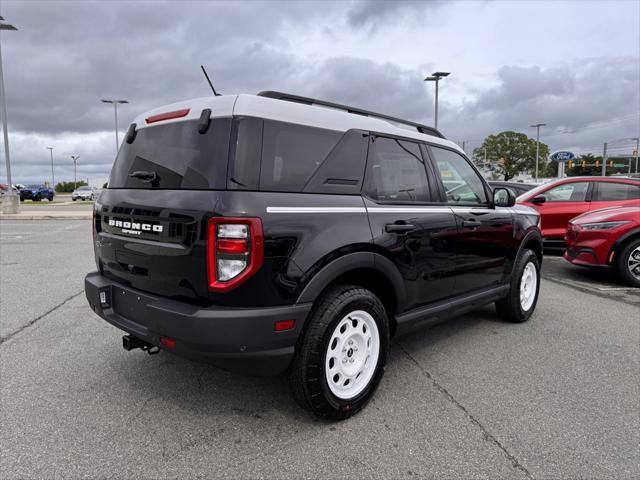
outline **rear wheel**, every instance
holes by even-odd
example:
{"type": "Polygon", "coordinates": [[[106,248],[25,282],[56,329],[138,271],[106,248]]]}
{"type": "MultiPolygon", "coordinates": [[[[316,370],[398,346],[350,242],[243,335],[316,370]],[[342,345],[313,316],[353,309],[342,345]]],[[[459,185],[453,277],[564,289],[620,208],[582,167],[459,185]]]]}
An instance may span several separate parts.
{"type": "Polygon", "coordinates": [[[640,239],[636,239],[631,241],[622,247],[616,259],[614,267],[619,277],[627,284],[634,287],[640,287],[640,239]]]}
{"type": "Polygon", "coordinates": [[[348,418],[364,407],[373,394],[383,374],[389,346],[388,318],[384,307],[378,298],[368,290],[355,286],[337,286],[326,292],[317,302],[306,324],[296,349],[296,356],[289,370],[289,383],[294,397],[301,406],[317,416],[340,420],[348,418]]]}
{"type": "Polygon", "coordinates": [[[521,323],[526,321],[530,318],[534,311],[537,303],[540,283],[540,265],[536,254],[531,250],[525,249],[518,258],[514,267],[509,293],[505,298],[495,303],[498,312],[505,320],[516,323],[521,323]]]}

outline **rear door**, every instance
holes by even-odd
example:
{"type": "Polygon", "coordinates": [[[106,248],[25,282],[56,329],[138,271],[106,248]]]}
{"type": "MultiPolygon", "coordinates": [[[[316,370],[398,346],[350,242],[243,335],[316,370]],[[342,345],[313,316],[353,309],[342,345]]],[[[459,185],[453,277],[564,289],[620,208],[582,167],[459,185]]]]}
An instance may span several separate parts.
{"type": "Polygon", "coordinates": [[[451,245],[455,252],[456,266],[455,294],[460,294],[493,286],[502,282],[510,266],[514,244],[513,214],[509,208],[494,208],[490,199],[490,191],[477,171],[466,158],[454,150],[438,146],[430,145],[429,150],[439,177],[442,207],[449,206],[455,214],[457,232],[451,245]]]}
{"type": "Polygon", "coordinates": [[[208,287],[205,254],[207,219],[224,208],[224,191],[231,124],[231,117],[212,119],[207,132],[199,133],[198,120],[174,122],[138,129],[132,143],[123,142],[112,170],[108,189],[104,190],[96,203],[95,232],[95,251],[97,264],[104,275],[144,291],[164,296],[188,299],[196,303],[208,297],[208,287]]]}
{"type": "Polygon", "coordinates": [[[407,310],[451,296],[455,279],[453,274],[455,259],[451,247],[451,238],[456,235],[456,225],[452,210],[448,206],[434,203],[435,185],[432,172],[427,167],[420,144],[409,140],[373,135],[370,144],[363,195],[377,251],[388,257],[398,268],[404,280],[407,294],[407,310]]]}

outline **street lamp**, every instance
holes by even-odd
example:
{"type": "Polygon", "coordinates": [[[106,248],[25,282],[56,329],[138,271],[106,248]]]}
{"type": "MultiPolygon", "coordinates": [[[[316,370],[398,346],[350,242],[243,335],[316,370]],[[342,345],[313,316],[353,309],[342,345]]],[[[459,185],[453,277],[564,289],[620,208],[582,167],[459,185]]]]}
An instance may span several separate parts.
{"type": "Polygon", "coordinates": [[[434,72],[432,75],[425,78],[424,81],[435,81],[435,124],[434,126],[437,130],[438,124],[438,86],[440,79],[441,79],[450,75],[450,72],[434,72]]]}
{"type": "Polygon", "coordinates": [[[119,147],[118,132],[118,123],[117,108],[118,104],[126,104],[130,103],[126,100],[118,100],[102,99],[101,102],[114,105],[115,126],[116,148],[116,155],[118,152],[119,147]]]}
{"type": "Polygon", "coordinates": [[[72,161],[73,159],[74,167],[74,189],[78,188],[77,187],[77,179],[76,172],[77,160],[81,157],[77,155],[76,156],[72,155],[71,156],[72,161]]]}
{"type": "Polygon", "coordinates": [[[529,126],[537,129],[536,140],[536,159],[535,174],[535,178],[536,182],[538,182],[539,160],[539,139],[540,127],[545,126],[547,125],[543,123],[536,123],[538,124],[531,125],[529,126]]]}
{"type": "Polygon", "coordinates": [[[46,149],[50,150],[51,163],[52,183],[52,187],[55,191],[55,183],[54,170],[53,151],[54,147],[46,147],[46,149]]]}
{"type": "MultiPolygon", "coordinates": [[[[13,194],[10,161],[9,146],[5,89],[2,64],[1,41],[0,42],[0,87],[1,107],[0,112],[3,125],[4,144],[7,176],[8,192],[3,202],[3,210],[6,213],[17,213],[19,209],[19,202],[16,195],[13,194]]],[[[0,31],[17,31],[16,27],[10,24],[5,23],[0,23],[0,31]]],[[[4,18],[0,16],[0,21],[4,22],[4,18]]]]}

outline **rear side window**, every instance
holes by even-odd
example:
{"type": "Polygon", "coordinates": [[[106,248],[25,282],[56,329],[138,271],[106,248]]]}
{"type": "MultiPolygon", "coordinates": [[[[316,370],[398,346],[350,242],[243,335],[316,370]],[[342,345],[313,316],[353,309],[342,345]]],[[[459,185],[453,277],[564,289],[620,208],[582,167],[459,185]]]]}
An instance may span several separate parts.
{"type": "Polygon", "coordinates": [[[352,130],[345,133],[338,143],[332,150],[322,164],[306,184],[303,191],[311,193],[334,194],[360,194],[365,169],[369,138],[369,133],[361,131],[352,130]]]}
{"type": "Polygon", "coordinates": [[[342,132],[280,122],[265,119],[263,129],[262,158],[260,170],[260,190],[265,191],[300,192],[340,139],[342,132]]]}
{"type": "Polygon", "coordinates": [[[610,182],[598,182],[594,200],[597,201],[618,201],[640,199],[640,186],[636,185],[610,182]]]}
{"type": "Polygon", "coordinates": [[[365,183],[365,191],[369,197],[379,202],[400,203],[423,203],[429,201],[429,191],[425,165],[418,144],[402,140],[383,137],[375,137],[371,143],[367,165],[367,173],[365,183]]]}
{"type": "Polygon", "coordinates": [[[198,121],[177,122],[139,129],[132,144],[123,143],[116,159],[109,181],[109,188],[148,189],[156,188],[163,189],[223,189],[225,186],[231,118],[220,118],[212,120],[206,134],[198,133],[198,121]]]}

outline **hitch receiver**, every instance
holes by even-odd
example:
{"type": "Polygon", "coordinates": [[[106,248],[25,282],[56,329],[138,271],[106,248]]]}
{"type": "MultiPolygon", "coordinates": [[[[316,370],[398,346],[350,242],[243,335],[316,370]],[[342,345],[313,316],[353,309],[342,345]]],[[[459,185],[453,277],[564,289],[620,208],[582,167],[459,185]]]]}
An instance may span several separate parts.
{"type": "Polygon", "coordinates": [[[132,335],[126,335],[122,337],[123,344],[123,348],[128,351],[140,348],[142,351],[146,351],[150,355],[159,353],[160,349],[158,346],[149,343],[132,335]]]}

